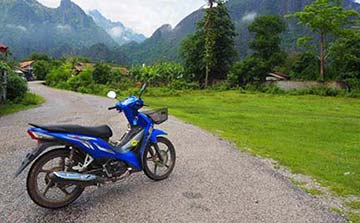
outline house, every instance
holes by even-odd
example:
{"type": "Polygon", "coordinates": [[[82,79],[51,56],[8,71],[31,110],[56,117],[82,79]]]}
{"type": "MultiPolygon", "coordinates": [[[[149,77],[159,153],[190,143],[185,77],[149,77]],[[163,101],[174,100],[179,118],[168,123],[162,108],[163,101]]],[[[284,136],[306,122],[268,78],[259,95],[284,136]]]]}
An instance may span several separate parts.
{"type": "Polygon", "coordinates": [[[268,73],[268,75],[266,77],[266,81],[285,81],[290,80],[290,76],[277,72],[270,72],[272,73],[268,73]]]}
{"type": "Polygon", "coordinates": [[[8,50],[8,47],[3,44],[0,43],[0,52],[6,54],[7,54],[8,50]]]}
{"type": "Polygon", "coordinates": [[[28,81],[34,79],[33,68],[32,66],[35,61],[25,61],[19,64],[20,68],[19,70],[20,70],[24,73],[25,77],[28,81]]]}

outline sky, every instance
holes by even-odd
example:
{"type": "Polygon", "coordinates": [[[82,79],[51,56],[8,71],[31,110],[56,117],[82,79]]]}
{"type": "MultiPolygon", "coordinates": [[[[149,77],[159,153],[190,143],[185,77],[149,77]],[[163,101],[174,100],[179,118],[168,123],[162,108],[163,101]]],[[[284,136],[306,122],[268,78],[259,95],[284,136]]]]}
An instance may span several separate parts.
{"type": "MultiPolygon", "coordinates": [[[[88,11],[95,9],[99,10],[105,17],[114,21],[120,21],[126,26],[137,32],[141,33],[148,37],[151,36],[156,29],[165,24],[171,24],[173,27],[189,14],[194,11],[205,5],[206,1],[204,0],[71,0],[80,6],[83,10],[88,11]]],[[[59,6],[61,0],[37,0],[46,6],[54,8],[59,6]]],[[[360,0],[356,0],[359,4],[360,0]]]]}
{"type": "MultiPolygon", "coordinates": [[[[94,9],[98,10],[106,17],[114,21],[120,21],[126,26],[132,29],[149,37],[156,29],[165,24],[171,24],[173,27],[184,18],[192,12],[205,5],[206,1],[204,0],[72,0],[84,10],[87,11],[94,9]]],[[[46,6],[54,8],[59,6],[61,0],[37,0],[46,6]]]]}

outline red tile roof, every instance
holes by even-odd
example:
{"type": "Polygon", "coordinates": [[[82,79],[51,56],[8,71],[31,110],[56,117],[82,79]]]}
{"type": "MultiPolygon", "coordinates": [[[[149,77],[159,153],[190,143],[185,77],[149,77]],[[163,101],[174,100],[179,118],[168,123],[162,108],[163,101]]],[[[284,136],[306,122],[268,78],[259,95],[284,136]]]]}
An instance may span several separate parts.
{"type": "Polygon", "coordinates": [[[20,67],[23,68],[24,68],[33,64],[35,61],[25,61],[21,63],[20,62],[20,67]]]}
{"type": "Polygon", "coordinates": [[[0,43],[0,52],[5,53],[7,52],[8,48],[8,47],[3,44],[0,43]]]}

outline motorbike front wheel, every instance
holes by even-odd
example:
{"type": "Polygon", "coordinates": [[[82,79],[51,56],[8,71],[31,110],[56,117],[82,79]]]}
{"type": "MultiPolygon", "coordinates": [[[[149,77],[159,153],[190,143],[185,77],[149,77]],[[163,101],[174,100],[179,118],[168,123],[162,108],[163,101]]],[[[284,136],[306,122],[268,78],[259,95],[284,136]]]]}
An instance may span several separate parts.
{"type": "MultiPolygon", "coordinates": [[[[65,171],[65,165],[66,159],[69,159],[70,154],[70,150],[63,148],[55,149],[45,153],[37,159],[30,169],[27,179],[27,190],[30,197],[35,203],[42,207],[52,209],[60,208],[64,207],[68,205],[77,199],[83,192],[84,188],[76,185],[59,185],[52,182],[50,178],[50,174],[55,171],[65,171]]],[[[79,162],[79,157],[73,157],[73,160],[79,162]]]]}
{"type": "Polygon", "coordinates": [[[144,152],[143,161],[143,166],[144,172],[149,178],[153,180],[158,181],[166,179],[170,175],[173,170],[175,165],[176,157],[175,149],[172,143],[166,138],[162,137],[157,137],[157,143],[158,149],[163,159],[162,161],[160,160],[154,144],[149,144],[146,148],[144,152]]]}

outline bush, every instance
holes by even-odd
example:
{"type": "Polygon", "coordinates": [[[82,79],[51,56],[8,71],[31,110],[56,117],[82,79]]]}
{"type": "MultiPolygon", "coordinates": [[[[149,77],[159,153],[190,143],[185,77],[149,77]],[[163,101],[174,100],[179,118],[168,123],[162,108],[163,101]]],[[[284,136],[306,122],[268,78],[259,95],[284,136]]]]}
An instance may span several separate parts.
{"type": "Polygon", "coordinates": [[[27,82],[22,78],[16,74],[15,73],[11,73],[8,75],[7,90],[7,98],[10,100],[21,100],[25,95],[28,89],[27,84],[27,82]]]}
{"type": "Polygon", "coordinates": [[[67,84],[68,84],[71,90],[76,91],[81,87],[85,88],[89,86],[93,83],[92,74],[92,70],[88,69],[85,69],[85,70],[78,74],[79,75],[74,76],[67,80],[67,84]]]}
{"type": "Polygon", "coordinates": [[[92,74],[93,80],[98,84],[106,84],[110,82],[111,82],[113,75],[112,76],[112,71],[110,66],[104,63],[99,63],[97,64],[96,64],[94,68],[95,68],[92,74]]]}
{"type": "Polygon", "coordinates": [[[291,69],[290,75],[294,78],[296,79],[305,80],[317,80],[320,72],[319,69],[320,66],[318,58],[313,53],[309,52],[304,52],[304,53],[297,55],[295,59],[294,58],[294,63],[291,69]]]}
{"type": "Polygon", "coordinates": [[[218,82],[212,85],[210,89],[218,91],[223,91],[230,90],[231,88],[231,86],[228,81],[220,81],[222,82],[218,82]]]}
{"type": "Polygon", "coordinates": [[[21,101],[21,105],[22,104],[26,106],[31,105],[37,105],[43,102],[44,99],[39,96],[36,95],[31,93],[26,93],[24,97],[21,101]]]}
{"type": "Polygon", "coordinates": [[[183,81],[187,81],[184,67],[180,64],[173,62],[165,62],[161,63],[158,63],[151,66],[144,66],[146,67],[138,66],[132,67],[130,70],[130,75],[134,81],[144,82],[148,82],[156,86],[162,86],[171,84],[171,82],[178,80],[183,81]]]}
{"type": "Polygon", "coordinates": [[[301,90],[292,90],[287,92],[288,94],[293,95],[311,95],[328,96],[336,96],[341,95],[345,96],[347,94],[345,90],[338,90],[333,88],[325,87],[327,86],[323,86],[319,87],[313,87],[301,90]]]}
{"type": "Polygon", "coordinates": [[[286,92],[277,86],[273,85],[267,85],[265,86],[264,86],[262,90],[264,93],[271,94],[283,94],[286,92]]]}
{"type": "Polygon", "coordinates": [[[229,83],[233,86],[240,86],[244,87],[245,86],[249,83],[253,83],[255,81],[264,81],[267,73],[269,72],[269,70],[268,66],[265,61],[260,58],[253,56],[249,56],[242,61],[234,64],[230,71],[228,75],[228,79],[229,83]]]}
{"type": "Polygon", "coordinates": [[[169,88],[176,90],[194,90],[199,88],[199,84],[198,83],[190,82],[191,83],[184,81],[186,80],[175,80],[170,83],[169,88]]]}
{"type": "Polygon", "coordinates": [[[33,65],[34,72],[38,80],[45,80],[47,75],[51,69],[51,67],[50,63],[44,60],[38,60],[40,61],[36,61],[33,65]]]}
{"type": "Polygon", "coordinates": [[[75,71],[72,68],[72,64],[70,63],[65,63],[60,66],[51,70],[48,75],[47,74],[46,81],[47,85],[52,86],[58,86],[63,82],[65,82],[70,78],[75,75],[75,71]]]}

